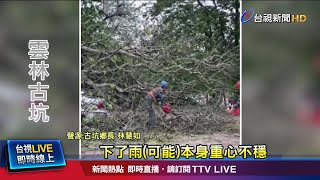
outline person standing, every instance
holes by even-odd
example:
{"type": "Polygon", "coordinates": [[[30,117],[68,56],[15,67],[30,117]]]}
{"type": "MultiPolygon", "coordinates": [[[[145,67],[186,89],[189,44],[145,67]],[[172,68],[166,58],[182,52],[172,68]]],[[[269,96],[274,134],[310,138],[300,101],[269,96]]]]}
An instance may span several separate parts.
{"type": "Polygon", "coordinates": [[[168,87],[168,83],[165,81],[161,81],[160,86],[152,90],[146,95],[145,100],[146,108],[149,115],[149,118],[147,124],[148,129],[152,129],[155,128],[156,121],[156,117],[155,112],[153,108],[153,103],[158,104],[159,102],[161,106],[163,106],[165,102],[166,98],[164,94],[164,93],[168,87]]]}

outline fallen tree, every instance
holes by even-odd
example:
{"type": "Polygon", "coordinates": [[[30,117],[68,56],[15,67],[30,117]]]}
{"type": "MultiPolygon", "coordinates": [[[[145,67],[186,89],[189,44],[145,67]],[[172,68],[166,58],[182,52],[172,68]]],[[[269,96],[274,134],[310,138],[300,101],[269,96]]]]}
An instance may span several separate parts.
{"type": "MultiPolygon", "coordinates": [[[[233,84],[239,76],[239,46],[232,44],[233,40],[226,37],[216,38],[213,34],[209,35],[199,29],[192,34],[188,33],[180,34],[177,38],[172,25],[178,26],[175,21],[169,19],[165,20],[165,16],[161,16],[160,20],[149,21],[153,16],[147,11],[141,12],[142,7],[133,9],[130,4],[105,1],[100,6],[86,1],[83,5],[82,13],[82,53],[81,57],[82,63],[81,73],[82,79],[82,87],[90,96],[104,98],[106,102],[112,105],[111,116],[106,119],[94,120],[83,120],[88,128],[96,128],[102,131],[108,130],[143,130],[147,115],[144,106],[144,96],[162,80],[168,81],[170,88],[168,94],[168,99],[173,107],[173,113],[166,115],[159,111],[157,112],[160,130],[168,132],[187,131],[201,132],[208,131],[216,131],[228,121],[219,108],[223,96],[226,91],[232,92],[233,84]],[[142,14],[146,17],[142,20],[137,17],[142,14]],[[198,103],[202,100],[206,103],[198,103]]],[[[209,9],[203,14],[203,5],[194,5],[195,12],[207,17],[209,13],[214,13],[217,9],[209,9]]],[[[179,29],[187,32],[191,29],[188,24],[179,24],[179,29]]],[[[208,24],[200,25],[204,20],[200,18],[198,27],[207,28],[208,24]]],[[[181,6],[181,14],[190,4],[181,6]]],[[[218,33],[226,33],[222,28],[218,33]]],[[[210,27],[212,34],[215,27],[210,27]]],[[[197,19],[188,19],[193,22],[197,19]]]]}

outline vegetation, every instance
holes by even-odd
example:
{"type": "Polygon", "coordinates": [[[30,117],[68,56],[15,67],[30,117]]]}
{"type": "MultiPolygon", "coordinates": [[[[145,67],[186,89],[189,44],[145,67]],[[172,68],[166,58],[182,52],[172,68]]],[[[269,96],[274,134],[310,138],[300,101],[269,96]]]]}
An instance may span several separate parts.
{"type": "Polygon", "coordinates": [[[81,59],[82,87],[89,96],[105,98],[113,115],[106,120],[83,120],[83,130],[95,129],[101,131],[106,131],[123,129],[135,131],[142,130],[147,118],[147,114],[143,105],[145,95],[163,79],[169,82],[170,90],[168,99],[173,106],[173,113],[167,116],[158,111],[161,132],[182,132],[203,133],[211,131],[224,131],[222,124],[227,119],[217,115],[221,109],[216,106],[221,104],[222,95],[226,92],[233,92],[233,85],[240,77],[239,28],[239,10],[240,6],[238,0],[228,1],[206,1],[194,0],[184,1],[180,0],[164,1],[100,1],[82,0],[82,18],[81,25],[82,37],[81,44],[82,54],[81,59]],[[204,106],[199,106],[199,101],[205,100],[204,106]]]}

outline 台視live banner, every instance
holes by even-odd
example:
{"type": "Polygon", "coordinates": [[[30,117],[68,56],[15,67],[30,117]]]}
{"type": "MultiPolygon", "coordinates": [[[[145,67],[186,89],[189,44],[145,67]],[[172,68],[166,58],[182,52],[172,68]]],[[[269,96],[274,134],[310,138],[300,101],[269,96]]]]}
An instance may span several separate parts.
{"type": "Polygon", "coordinates": [[[50,170],[54,168],[60,168],[65,166],[66,164],[63,151],[60,140],[9,140],[5,141],[0,141],[0,167],[7,167],[8,172],[34,171],[45,170],[50,170]]]}

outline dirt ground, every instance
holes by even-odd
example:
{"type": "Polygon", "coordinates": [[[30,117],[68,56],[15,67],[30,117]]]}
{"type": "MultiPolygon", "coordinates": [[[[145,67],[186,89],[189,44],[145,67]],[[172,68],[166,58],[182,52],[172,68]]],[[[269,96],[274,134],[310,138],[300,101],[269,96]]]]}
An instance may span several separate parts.
{"type": "MultiPolygon", "coordinates": [[[[224,146],[232,145],[236,146],[240,144],[240,133],[219,132],[208,134],[166,134],[154,132],[149,132],[151,133],[141,134],[142,138],[138,141],[100,141],[90,140],[86,141],[82,140],[82,158],[103,158],[103,150],[99,149],[99,145],[104,144],[109,144],[107,145],[116,144],[126,145],[133,144],[146,144],[150,145],[177,144],[184,145],[188,144],[191,146],[195,146],[201,144],[201,145],[220,144],[224,146]]],[[[240,129],[240,121],[239,117],[234,117],[234,122],[230,125],[232,129],[240,129]]]]}

